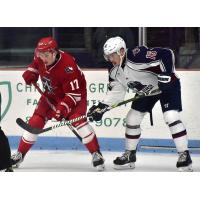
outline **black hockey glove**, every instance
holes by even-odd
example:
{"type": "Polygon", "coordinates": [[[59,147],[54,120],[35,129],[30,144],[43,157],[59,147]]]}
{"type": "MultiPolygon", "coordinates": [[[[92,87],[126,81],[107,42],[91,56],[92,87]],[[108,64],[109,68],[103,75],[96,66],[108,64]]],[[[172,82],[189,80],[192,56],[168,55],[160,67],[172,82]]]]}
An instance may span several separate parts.
{"type": "Polygon", "coordinates": [[[150,94],[151,94],[153,87],[153,85],[144,85],[137,81],[132,81],[127,84],[128,88],[132,89],[135,93],[141,96],[146,96],[150,94]]]}
{"type": "Polygon", "coordinates": [[[89,117],[89,121],[93,122],[94,121],[99,121],[101,120],[104,113],[109,110],[109,106],[100,102],[99,103],[98,105],[93,105],[89,110],[87,114],[87,117],[89,117]]]}
{"type": "Polygon", "coordinates": [[[159,74],[158,77],[158,86],[161,91],[165,91],[170,89],[172,87],[173,83],[171,80],[171,74],[167,73],[162,73],[164,74],[159,74]]]}

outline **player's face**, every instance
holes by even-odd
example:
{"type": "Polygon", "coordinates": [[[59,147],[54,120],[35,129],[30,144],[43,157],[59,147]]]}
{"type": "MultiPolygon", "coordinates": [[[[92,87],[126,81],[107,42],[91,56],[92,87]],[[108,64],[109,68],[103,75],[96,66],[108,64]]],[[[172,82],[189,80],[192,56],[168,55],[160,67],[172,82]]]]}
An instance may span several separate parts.
{"type": "Polygon", "coordinates": [[[112,62],[113,65],[120,65],[120,57],[117,53],[113,53],[111,54],[106,56],[108,61],[112,62]]]}
{"type": "Polygon", "coordinates": [[[46,66],[48,66],[54,63],[56,58],[56,53],[55,52],[51,52],[47,51],[48,52],[38,52],[38,57],[43,61],[46,66]]]}
{"type": "Polygon", "coordinates": [[[120,50],[120,55],[117,53],[113,53],[109,55],[106,56],[108,61],[112,62],[113,65],[120,65],[121,63],[121,58],[122,56],[122,60],[125,54],[125,50],[123,49],[120,50]]]}

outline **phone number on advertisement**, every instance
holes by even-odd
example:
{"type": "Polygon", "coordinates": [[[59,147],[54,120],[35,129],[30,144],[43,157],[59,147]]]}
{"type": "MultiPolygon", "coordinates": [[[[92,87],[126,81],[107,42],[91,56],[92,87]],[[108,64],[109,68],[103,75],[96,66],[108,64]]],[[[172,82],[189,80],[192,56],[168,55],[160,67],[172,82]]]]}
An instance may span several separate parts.
{"type": "Polygon", "coordinates": [[[105,118],[97,122],[95,122],[95,125],[98,127],[103,126],[108,127],[112,127],[110,126],[115,127],[116,127],[120,125],[123,125],[125,128],[126,124],[126,121],[125,120],[127,119],[123,118],[105,118]]]}

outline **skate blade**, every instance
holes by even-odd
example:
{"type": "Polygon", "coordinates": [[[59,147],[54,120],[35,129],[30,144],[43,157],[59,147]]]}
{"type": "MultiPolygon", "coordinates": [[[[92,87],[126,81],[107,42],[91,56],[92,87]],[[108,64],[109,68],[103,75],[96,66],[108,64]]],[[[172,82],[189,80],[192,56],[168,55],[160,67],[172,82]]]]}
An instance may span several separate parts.
{"type": "Polygon", "coordinates": [[[132,163],[128,163],[124,165],[118,165],[114,164],[113,168],[117,170],[121,170],[134,169],[135,168],[135,164],[133,161],[132,163]]]}
{"type": "Polygon", "coordinates": [[[21,163],[17,163],[19,164],[12,165],[12,168],[16,169],[19,168],[19,167],[21,163]]]}
{"type": "Polygon", "coordinates": [[[182,167],[178,168],[179,172],[193,172],[193,170],[192,165],[190,165],[186,167],[182,167]]]}
{"type": "Polygon", "coordinates": [[[98,171],[104,171],[105,169],[105,165],[103,164],[101,165],[99,165],[95,167],[97,170],[98,171]]]}
{"type": "Polygon", "coordinates": [[[8,168],[3,172],[14,172],[13,168],[11,167],[9,168],[8,168]]]}

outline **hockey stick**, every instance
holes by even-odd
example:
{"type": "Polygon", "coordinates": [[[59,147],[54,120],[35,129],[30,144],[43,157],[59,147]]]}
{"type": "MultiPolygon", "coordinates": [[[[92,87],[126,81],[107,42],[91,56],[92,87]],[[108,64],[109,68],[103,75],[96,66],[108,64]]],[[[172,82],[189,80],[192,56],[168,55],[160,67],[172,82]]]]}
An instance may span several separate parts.
{"type": "MultiPolygon", "coordinates": [[[[61,121],[60,123],[47,128],[43,129],[34,128],[32,127],[20,118],[17,118],[16,123],[22,128],[31,133],[35,134],[39,134],[58,128],[64,126],[68,126],[75,122],[87,117],[84,115],[77,118],[67,121],[61,121]]],[[[112,109],[128,103],[136,101],[136,100],[144,97],[146,96],[139,96],[139,95],[134,97],[121,102],[117,104],[113,104],[110,109],[110,110],[112,109]]],[[[157,89],[153,91],[152,92],[150,95],[147,96],[152,96],[160,94],[161,92],[161,91],[157,89]]]]}
{"type": "MultiPolygon", "coordinates": [[[[36,134],[40,134],[40,133],[48,131],[53,129],[56,128],[60,127],[61,126],[58,126],[62,124],[62,122],[58,125],[55,125],[55,126],[44,129],[42,129],[34,128],[29,125],[22,120],[23,119],[17,118],[16,123],[21,127],[31,133],[36,134]]],[[[53,110],[56,111],[56,107],[51,103],[43,92],[40,88],[36,83],[33,83],[33,84],[36,89],[41,95],[45,97],[46,101],[53,110]]],[[[71,124],[76,121],[74,120],[69,121],[72,123],[67,122],[67,124],[65,121],[65,125],[68,126],[71,131],[77,136],[80,141],[82,141],[82,139],[79,135],[75,128],[71,125],[71,124]]],[[[82,120],[81,116],[78,121],[79,121],[81,117],[82,120]]]]}
{"type": "Polygon", "coordinates": [[[50,127],[44,128],[46,129],[42,129],[34,128],[32,127],[23,120],[21,118],[17,118],[16,121],[16,122],[20,127],[29,132],[33,134],[40,134],[54,129],[64,126],[69,126],[67,127],[71,126],[69,127],[73,126],[71,124],[75,122],[80,121],[82,119],[86,118],[86,116],[82,115],[84,116],[81,116],[77,118],[67,121],[62,121],[58,124],[54,125],[50,127]]]}
{"type": "Polygon", "coordinates": [[[161,90],[157,89],[156,89],[154,90],[150,93],[151,94],[144,96],[146,95],[137,95],[132,98],[126,100],[116,104],[114,104],[110,106],[111,108],[112,109],[128,103],[131,102],[133,102],[141,98],[152,96],[154,96],[160,94],[161,94],[161,90]]]}
{"type": "MultiPolygon", "coordinates": [[[[54,111],[56,111],[56,109],[54,105],[50,103],[52,102],[49,102],[48,97],[45,96],[45,95],[40,88],[36,83],[33,83],[34,87],[36,88],[38,92],[46,98],[47,103],[51,106],[54,111]]],[[[77,137],[81,142],[82,140],[82,139],[79,135],[75,128],[71,125],[73,123],[68,123],[66,124],[69,128],[77,137]]]]}

